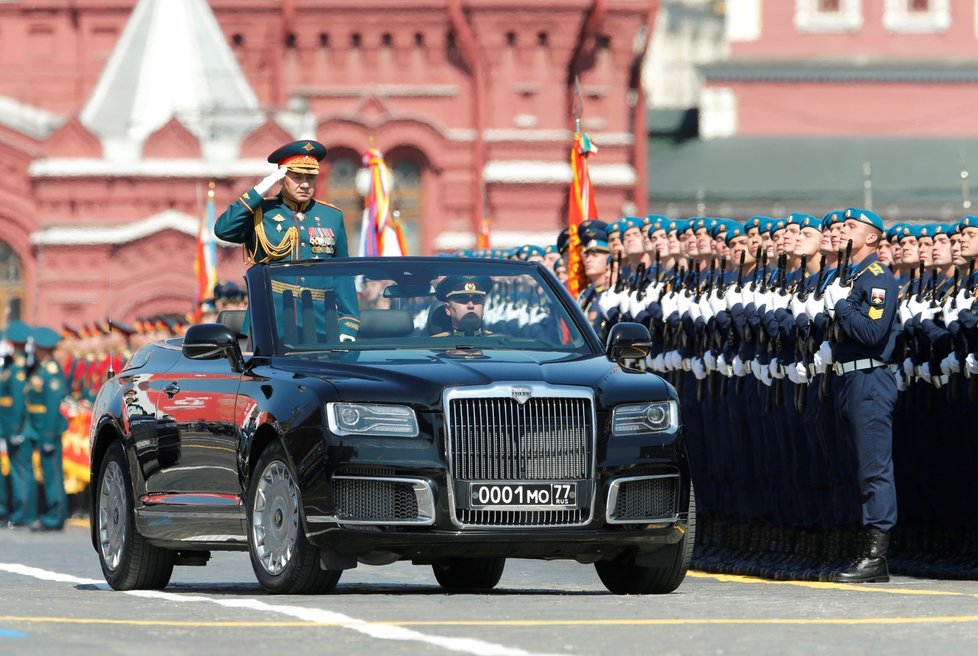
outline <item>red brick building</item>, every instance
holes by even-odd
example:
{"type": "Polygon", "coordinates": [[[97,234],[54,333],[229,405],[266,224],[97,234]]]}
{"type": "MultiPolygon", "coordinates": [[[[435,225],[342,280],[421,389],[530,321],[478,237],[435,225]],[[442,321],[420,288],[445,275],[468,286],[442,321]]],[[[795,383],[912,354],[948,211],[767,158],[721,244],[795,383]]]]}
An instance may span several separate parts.
{"type": "MultiPolygon", "coordinates": [[[[395,173],[395,199],[413,254],[472,246],[480,217],[491,217],[495,246],[549,241],[561,227],[570,171],[572,81],[579,75],[585,103],[584,127],[601,149],[591,168],[601,214],[644,210],[646,192],[644,107],[640,71],[656,3],[645,0],[382,0],[368,3],[307,0],[34,0],[0,4],[0,215],[1,324],[17,315],[32,323],[81,324],[105,318],[110,302],[113,316],[126,321],[145,314],[191,311],[194,290],[193,249],[208,182],[216,182],[217,212],[270,170],[266,154],[293,138],[317,138],[331,150],[316,195],[344,208],[349,232],[358,235],[361,203],[354,184],[361,153],[371,142],[383,151],[395,173]]],[[[244,268],[238,248],[219,248],[219,278],[238,279],[244,268]]]]}

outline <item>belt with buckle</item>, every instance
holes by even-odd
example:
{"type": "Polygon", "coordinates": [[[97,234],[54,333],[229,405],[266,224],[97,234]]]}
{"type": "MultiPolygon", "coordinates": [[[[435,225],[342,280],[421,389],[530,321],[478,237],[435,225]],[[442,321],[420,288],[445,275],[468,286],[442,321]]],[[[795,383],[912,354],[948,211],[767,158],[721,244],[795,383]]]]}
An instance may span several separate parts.
{"type": "Polygon", "coordinates": [[[868,358],[845,362],[837,362],[833,363],[833,370],[835,374],[840,376],[847,373],[884,366],[884,362],[874,359],[868,358]]]}

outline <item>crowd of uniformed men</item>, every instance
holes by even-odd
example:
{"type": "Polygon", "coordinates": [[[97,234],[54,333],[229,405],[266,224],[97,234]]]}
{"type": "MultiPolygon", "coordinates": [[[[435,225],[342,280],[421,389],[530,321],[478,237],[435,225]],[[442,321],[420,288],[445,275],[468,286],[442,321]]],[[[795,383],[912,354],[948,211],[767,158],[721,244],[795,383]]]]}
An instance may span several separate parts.
{"type": "MultiPolygon", "coordinates": [[[[885,224],[875,212],[851,207],[818,217],[797,212],[781,219],[757,215],[745,222],[714,218],[676,220],[661,216],[585,222],[578,228],[588,285],[577,299],[601,337],[618,321],[637,321],[649,327],[653,347],[643,366],[666,377],[678,389],[699,516],[696,562],[700,567],[783,578],[815,578],[846,581],[886,581],[888,545],[894,537],[898,569],[947,576],[978,567],[978,524],[969,509],[978,496],[971,474],[978,466],[976,433],[978,377],[978,272],[978,217],[968,216],[951,224],[885,224]]],[[[507,256],[545,261],[564,282],[569,238],[565,229],[554,246],[523,246],[507,256]]],[[[496,256],[491,252],[466,252],[470,256],[496,256]]]]}

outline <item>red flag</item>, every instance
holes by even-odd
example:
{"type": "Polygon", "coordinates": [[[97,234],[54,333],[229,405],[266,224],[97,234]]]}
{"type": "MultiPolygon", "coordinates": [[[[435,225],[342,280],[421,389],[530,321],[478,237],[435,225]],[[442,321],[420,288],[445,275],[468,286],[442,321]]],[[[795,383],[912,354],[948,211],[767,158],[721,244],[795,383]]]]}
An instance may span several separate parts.
{"type": "Polygon", "coordinates": [[[490,221],[488,217],[483,217],[480,224],[480,231],[477,237],[476,248],[479,249],[485,249],[487,250],[491,248],[490,243],[490,221]]]}
{"type": "Polygon", "coordinates": [[[585,133],[577,133],[571,151],[571,166],[573,177],[569,198],[568,211],[569,240],[567,269],[568,275],[567,287],[575,299],[588,284],[584,269],[581,251],[581,241],[577,229],[581,221],[587,219],[596,219],[598,215],[588,169],[588,157],[597,152],[597,148],[585,133]]]}

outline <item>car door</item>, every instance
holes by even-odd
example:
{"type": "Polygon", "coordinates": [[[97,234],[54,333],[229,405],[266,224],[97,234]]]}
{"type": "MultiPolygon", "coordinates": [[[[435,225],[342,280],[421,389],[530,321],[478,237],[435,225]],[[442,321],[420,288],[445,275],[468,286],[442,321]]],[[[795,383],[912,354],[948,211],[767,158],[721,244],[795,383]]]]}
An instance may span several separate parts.
{"type": "Polygon", "coordinates": [[[240,505],[241,489],[238,473],[238,427],[234,419],[235,398],[240,382],[240,374],[233,371],[227,359],[195,360],[182,357],[164,376],[157,405],[158,418],[160,474],[155,479],[153,491],[167,494],[167,503],[198,505],[240,505]]]}

